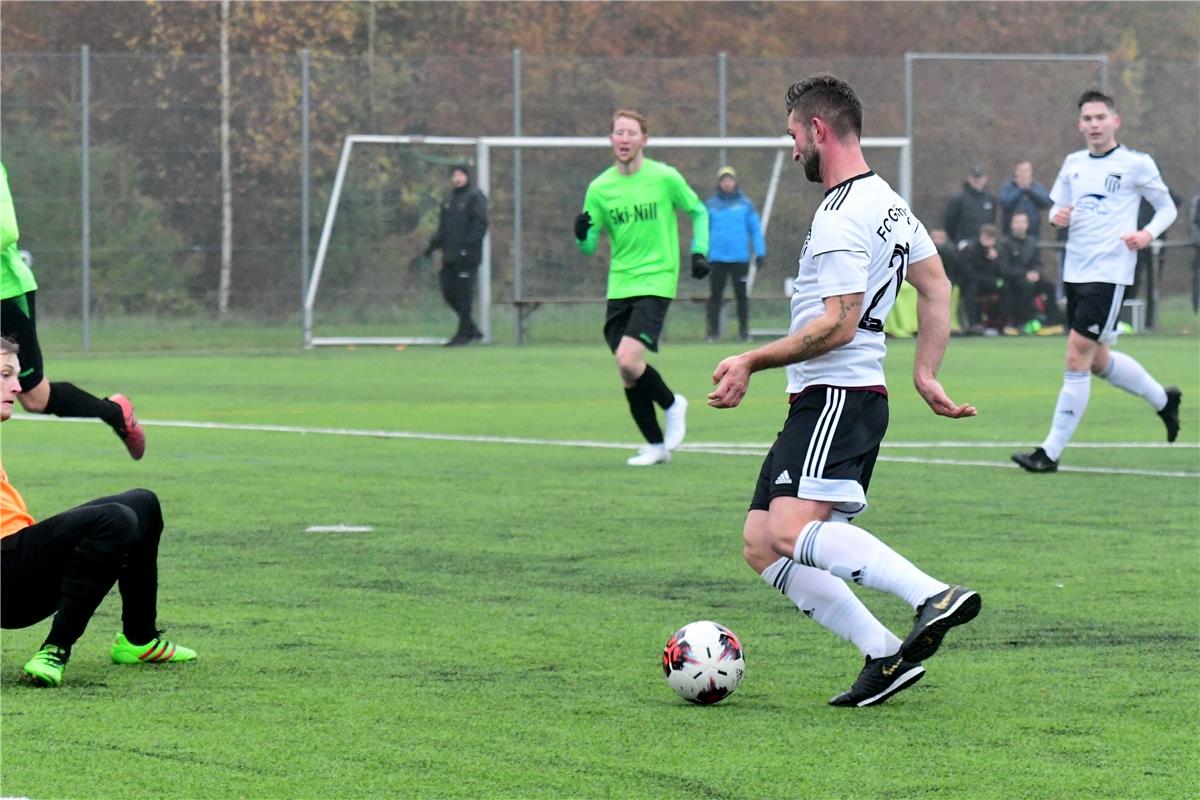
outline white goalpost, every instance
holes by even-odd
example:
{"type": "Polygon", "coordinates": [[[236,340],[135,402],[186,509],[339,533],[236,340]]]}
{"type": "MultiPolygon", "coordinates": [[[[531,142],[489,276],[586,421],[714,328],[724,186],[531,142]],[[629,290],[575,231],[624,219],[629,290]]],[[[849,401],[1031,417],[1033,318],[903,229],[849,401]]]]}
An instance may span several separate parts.
{"type": "MultiPolygon", "coordinates": [[[[330,243],[338,216],[352,157],[357,146],[385,145],[473,149],[475,185],[492,201],[492,157],[495,150],[508,150],[523,154],[525,150],[579,148],[605,149],[611,147],[608,137],[551,137],[505,136],[466,137],[404,135],[350,135],[345,138],[302,308],[304,347],[329,346],[443,344],[447,338],[435,336],[319,336],[315,330],[314,315],[331,252],[330,243]]],[[[790,137],[651,137],[645,150],[653,158],[655,151],[673,149],[728,149],[773,151],[775,156],[762,213],[764,235],[769,224],[785,155],[793,146],[790,137]]],[[[486,343],[492,340],[492,281],[493,265],[491,228],[484,239],[482,258],[477,277],[478,323],[486,343]]],[[[862,140],[862,146],[896,150],[898,157],[898,183],[903,187],[911,185],[911,141],[904,137],[869,137],[862,140]]],[[[514,285],[514,301],[521,301],[516,290],[514,285]]],[[[520,204],[523,199],[517,195],[512,202],[520,204]]],[[[753,281],[753,265],[748,281],[753,281]]]]}

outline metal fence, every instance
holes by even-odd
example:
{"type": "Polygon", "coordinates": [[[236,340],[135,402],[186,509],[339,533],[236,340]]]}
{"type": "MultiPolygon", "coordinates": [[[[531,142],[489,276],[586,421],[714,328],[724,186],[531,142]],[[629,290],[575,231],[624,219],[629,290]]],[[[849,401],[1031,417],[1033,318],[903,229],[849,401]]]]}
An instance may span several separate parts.
{"type": "MultiPolygon", "coordinates": [[[[912,205],[929,227],[938,227],[945,204],[972,163],[985,163],[995,192],[1020,158],[1033,160],[1036,178],[1049,186],[1064,154],[1082,145],[1074,129],[1075,99],[1083,88],[1106,82],[1118,99],[1123,120],[1120,140],[1152,153],[1183,206],[1200,187],[1200,80],[1196,62],[1073,60],[1049,66],[1043,60],[898,58],[848,59],[621,58],[537,57],[516,53],[510,58],[450,58],[233,57],[229,60],[232,251],[228,313],[266,324],[298,325],[305,273],[325,209],[342,140],[349,133],[564,136],[604,134],[613,107],[633,106],[649,113],[652,136],[762,136],[783,133],[783,93],[792,81],[814,71],[831,71],[848,79],[863,96],[868,136],[903,136],[910,124],[913,143],[912,205]]],[[[4,53],[0,55],[0,154],[8,167],[25,249],[33,254],[42,318],[93,321],[131,317],[216,317],[222,257],[221,62],[209,56],[4,53]]],[[[494,191],[494,298],[510,300],[513,253],[503,231],[524,211],[522,247],[536,253],[549,239],[559,240],[580,197],[556,195],[551,179],[536,187],[527,180],[522,193],[494,191]],[[551,220],[529,213],[535,208],[568,210],[551,220]]],[[[805,202],[798,203],[790,224],[773,225],[768,244],[778,276],[763,276],[762,287],[778,285],[803,237],[805,202]]],[[[410,252],[395,252],[389,214],[377,209],[376,235],[340,243],[365,261],[406,262],[410,252]]],[[[1191,277],[1182,253],[1163,274],[1157,288],[1164,296],[1189,294],[1191,277]]],[[[684,171],[701,195],[711,191],[719,161],[739,155],[709,155],[684,171]]],[[[512,180],[535,173],[531,152],[498,169],[512,180]]],[[[384,174],[372,188],[380,200],[397,193],[384,174]]],[[[739,164],[749,176],[769,172],[769,164],[739,164]]],[[[1183,219],[1168,234],[1176,242],[1189,236],[1183,219]]],[[[434,199],[445,186],[441,182],[420,189],[434,199]]],[[[428,213],[413,224],[428,228],[428,213]]]]}

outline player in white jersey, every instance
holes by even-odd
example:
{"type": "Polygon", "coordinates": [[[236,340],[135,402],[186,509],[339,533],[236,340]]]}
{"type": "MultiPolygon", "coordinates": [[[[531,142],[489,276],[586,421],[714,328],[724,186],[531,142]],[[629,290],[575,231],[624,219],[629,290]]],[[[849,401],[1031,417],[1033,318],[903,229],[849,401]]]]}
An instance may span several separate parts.
{"type": "Polygon", "coordinates": [[[1133,283],[1137,253],[1166,230],[1176,217],[1175,205],[1152,157],[1117,144],[1115,135],[1121,124],[1112,98],[1094,89],[1080,96],[1078,127],[1088,146],[1067,156],[1051,193],[1050,223],[1070,231],[1062,270],[1067,297],[1068,339],[1065,372],[1050,431],[1041,446],[1028,453],[1015,453],[1011,459],[1032,473],[1054,472],[1088,405],[1092,373],[1147,401],[1165,423],[1168,443],[1177,439],[1181,391],[1176,387],[1163,388],[1134,358],[1110,349],[1117,337],[1117,321],[1126,287],[1133,283]],[[1155,214],[1142,230],[1137,229],[1138,206],[1143,197],[1155,208],[1155,214]]]}
{"type": "Polygon", "coordinates": [[[788,132],[794,138],[793,159],[802,163],[809,180],[823,183],[827,190],[803,247],[792,303],[792,320],[788,336],[722,361],[714,372],[709,404],[717,408],[735,408],[746,393],[752,372],[786,366],[791,403],[787,421],[764,461],[743,530],[746,563],[810,617],[858,647],[867,660],[852,688],[828,701],[837,707],[877,705],[922,678],[922,661],[935,653],[948,629],[973,619],[982,606],[978,593],[931,578],[851,519],[866,508],[866,493],[888,420],[887,392],[882,365],[886,350],[882,324],[905,278],[918,290],[919,333],[914,366],[915,387],[936,414],[956,418],[975,415],[974,407],[953,403],[936,378],[949,335],[950,287],[934,245],[906,202],[868,168],[861,151],[862,105],[851,87],[836,77],[817,74],[793,85],[787,92],[788,132]],[[916,609],[916,623],[904,641],[880,624],[845,581],[896,594],[916,609]]]}

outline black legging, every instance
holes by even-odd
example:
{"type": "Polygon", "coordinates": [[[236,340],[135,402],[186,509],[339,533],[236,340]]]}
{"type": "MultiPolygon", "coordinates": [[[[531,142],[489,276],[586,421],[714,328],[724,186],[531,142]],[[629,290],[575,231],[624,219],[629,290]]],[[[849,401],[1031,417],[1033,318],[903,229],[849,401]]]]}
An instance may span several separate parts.
{"type": "Polygon", "coordinates": [[[69,650],[84,631],[94,613],[115,582],[119,585],[122,602],[123,633],[132,641],[145,642],[156,636],[157,554],[163,523],[159,500],[153,492],[137,488],[118,495],[94,500],[36,523],[0,541],[0,628],[27,628],[54,614],[47,642],[69,650]]]}
{"type": "Polygon", "coordinates": [[[725,262],[715,261],[711,263],[710,284],[710,296],[707,307],[707,337],[712,338],[719,336],[719,321],[726,278],[732,278],[733,291],[736,301],[740,337],[744,339],[749,338],[747,284],[748,262],[725,262]]]}

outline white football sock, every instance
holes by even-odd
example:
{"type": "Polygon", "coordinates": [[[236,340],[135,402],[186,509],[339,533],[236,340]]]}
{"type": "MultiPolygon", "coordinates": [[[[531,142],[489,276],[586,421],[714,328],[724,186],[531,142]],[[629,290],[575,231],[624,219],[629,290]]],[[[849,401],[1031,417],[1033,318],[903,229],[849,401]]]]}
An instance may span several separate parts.
{"type": "Polygon", "coordinates": [[[948,588],[948,584],[938,581],[926,574],[867,531],[854,525],[840,522],[812,522],[805,526],[797,540],[794,561],[827,570],[837,577],[854,581],[864,586],[894,594],[909,603],[914,609],[931,596],[948,588]]]}
{"type": "Polygon", "coordinates": [[[1058,461],[1074,433],[1086,410],[1090,395],[1091,376],[1089,372],[1065,370],[1063,384],[1057,401],[1051,428],[1042,445],[1043,449],[1051,460],[1058,461]]]}
{"type": "Polygon", "coordinates": [[[781,558],[764,569],[761,576],[766,582],[782,592],[805,614],[832,632],[855,645],[866,656],[877,658],[895,653],[902,642],[876,619],[845,582],[826,571],[801,565],[789,558],[781,558]]]}
{"type": "Polygon", "coordinates": [[[1149,374],[1141,364],[1131,357],[1111,350],[1108,367],[1098,375],[1114,386],[1144,398],[1157,412],[1165,407],[1167,400],[1165,389],[1149,374]]]}

